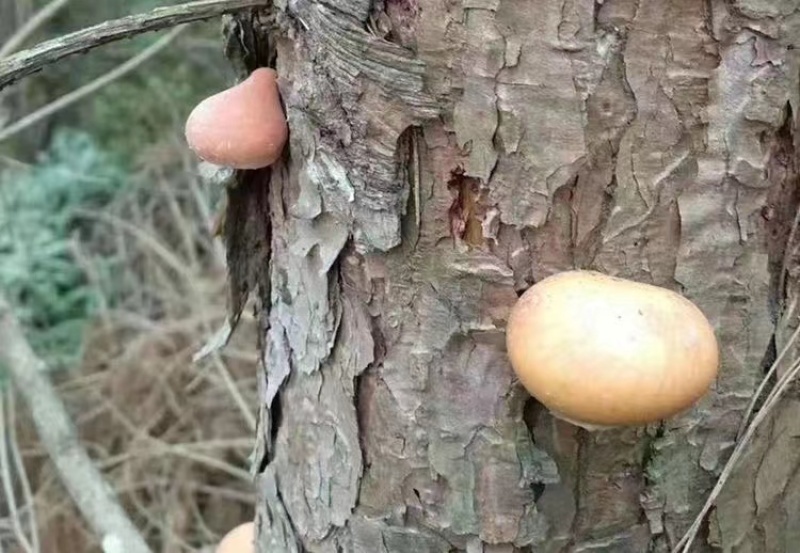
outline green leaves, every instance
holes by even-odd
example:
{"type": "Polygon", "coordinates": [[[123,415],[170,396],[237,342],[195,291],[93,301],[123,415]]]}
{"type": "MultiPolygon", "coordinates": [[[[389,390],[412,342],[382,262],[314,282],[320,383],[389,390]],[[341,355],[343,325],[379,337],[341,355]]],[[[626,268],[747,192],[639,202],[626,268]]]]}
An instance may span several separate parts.
{"type": "Polygon", "coordinates": [[[125,179],[125,172],[110,156],[99,149],[88,134],[71,130],[59,130],[54,137],[50,149],[37,164],[27,169],[8,170],[0,174],[0,286],[17,309],[20,319],[31,329],[33,345],[52,361],[66,361],[78,353],[84,324],[96,305],[98,291],[91,288],[82,269],[78,266],[70,245],[72,235],[81,232],[82,224],[78,213],[80,209],[100,208],[110,201],[125,179]]]}
{"type": "MultiPolygon", "coordinates": [[[[190,109],[204,97],[221,89],[231,78],[219,41],[219,21],[197,24],[146,65],[1,145],[0,152],[30,162],[32,150],[47,140],[46,150],[32,166],[20,169],[0,163],[0,284],[29,332],[31,343],[51,366],[74,361],[80,353],[84,327],[102,300],[114,304],[130,279],[120,277],[126,251],[113,247],[113,239],[107,239],[109,228],[79,215],[82,210],[102,210],[120,197],[119,190],[140,179],[133,172],[170,153],[170,147],[175,145],[190,109]],[[95,281],[91,284],[73,249],[83,238],[86,248],[83,262],[89,262],[95,281]],[[112,250],[114,257],[102,257],[112,250]]],[[[56,63],[25,83],[24,98],[15,119],[121,65],[160,37],[155,32],[56,63]]],[[[162,0],[111,0],[99,3],[86,0],[73,0],[40,32],[42,39],[130,13],[142,12],[169,3],[162,0]]]]}

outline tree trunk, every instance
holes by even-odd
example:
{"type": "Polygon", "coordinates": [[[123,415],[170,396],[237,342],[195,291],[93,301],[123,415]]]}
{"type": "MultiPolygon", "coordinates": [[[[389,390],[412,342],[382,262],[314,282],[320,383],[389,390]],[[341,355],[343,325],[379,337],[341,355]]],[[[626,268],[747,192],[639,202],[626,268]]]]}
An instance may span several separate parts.
{"type": "MultiPolygon", "coordinates": [[[[386,553],[667,552],[680,539],[705,500],[733,446],[743,411],[768,366],[793,329],[798,292],[795,220],[798,204],[794,115],[798,108],[800,14],[794,0],[276,0],[270,34],[291,132],[290,151],[271,172],[268,203],[272,224],[269,313],[265,314],[265,360],[258,456],[261,551],[386,553]],[[692,410],[651,427],[588,432],[555,419],[516,383],[505,352],[504,330],[509,310],[522,290],[550,274],[573,268],[591,269],[680,291],[704,311],[716,327],[724,361],[713,391],[692,410]]],[[[796,552],[800,541],[800,448],[800,400],[791,394],[781,404],[730,480],[695,544],[695,551],[796,552]]]]}

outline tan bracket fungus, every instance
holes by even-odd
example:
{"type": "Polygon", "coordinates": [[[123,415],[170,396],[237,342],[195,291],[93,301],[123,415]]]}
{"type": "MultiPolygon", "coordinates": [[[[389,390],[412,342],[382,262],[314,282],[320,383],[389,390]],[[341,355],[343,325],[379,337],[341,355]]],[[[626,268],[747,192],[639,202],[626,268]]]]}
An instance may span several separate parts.
{"type": "Polygon", "coordinates": [[[507,330],[508,354],[513,368],[523,386],[558,417],[586,428],[648,424],[677,414],[693,405],[708,391],[718,372],[719,350],[713,328],[702,312],[691,302],[675,292],[656,286],[609,276],[597,272],[573,270],[557,274],[544,279],[527,290],[512,309],[507,330]]]}

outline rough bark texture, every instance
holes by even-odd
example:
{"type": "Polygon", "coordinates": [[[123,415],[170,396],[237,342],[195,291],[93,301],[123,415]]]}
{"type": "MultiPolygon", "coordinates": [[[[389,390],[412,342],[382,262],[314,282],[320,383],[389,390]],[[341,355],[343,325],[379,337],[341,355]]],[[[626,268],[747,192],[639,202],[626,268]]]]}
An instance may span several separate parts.
{"type": "MultiPolygon", "coordinates": [[[[258,451],[261,551],[390,553],[667,552],[688,527],[729,454],[743,410],[770,360],[796,324],[798,257],[793,230],[798,204],[795,131],[798,96],[800,13],[794,0],[284,0],[275,4],[276,62],[291,130],[290,151],[271,176],[269,201],[272,224],[271,294],[265,341],[262,424],[258,451]],[[717,326],[724,364],[713,391],[691,411],[652,427],[589,433],[554,419],[517,385],[504,352],[504,329],[509,309],[521,291],[545,276],[578,266],[675,289],[697,303],[717,326]]],[[[796,552],[800,538],[800,449],[800,399],[786,399],[727,486],[696,546],[697,551],[796,552]]]]}

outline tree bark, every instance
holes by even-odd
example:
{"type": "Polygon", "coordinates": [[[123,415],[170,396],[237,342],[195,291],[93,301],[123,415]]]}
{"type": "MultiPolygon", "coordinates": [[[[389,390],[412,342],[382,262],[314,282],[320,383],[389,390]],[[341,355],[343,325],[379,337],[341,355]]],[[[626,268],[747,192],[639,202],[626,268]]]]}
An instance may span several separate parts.
{"type": "MultiPolygon", "coordinates": [[[[265,332],[261,425],[257,455],[260,550],[300,552],[635,553],[669,551],[688,528],[729,455],[743,411],[770,362],[795,326],[798,280],[795,115],[798,109],[798,35],[800,15],[793,0],[460,0],[285,0],[276,2],[271,33],[291,135],[289,153],[270,173],[271,261],[260,269],[269,276],[265,332]],[[712,392],[691,410],[657,425],[590,433],[555,419],[519,386],[507,361],[503,334],[509,310],[520,292],[550,274],[573,268],[592,269],[677,290],[699,305],[717,328],[724,363],[712,392]]],[[[785,399],[726,487],[695,546],[695,551],[790,552],[800,543],[800,449],[800,402],[796,394],[785,399]]]]}

